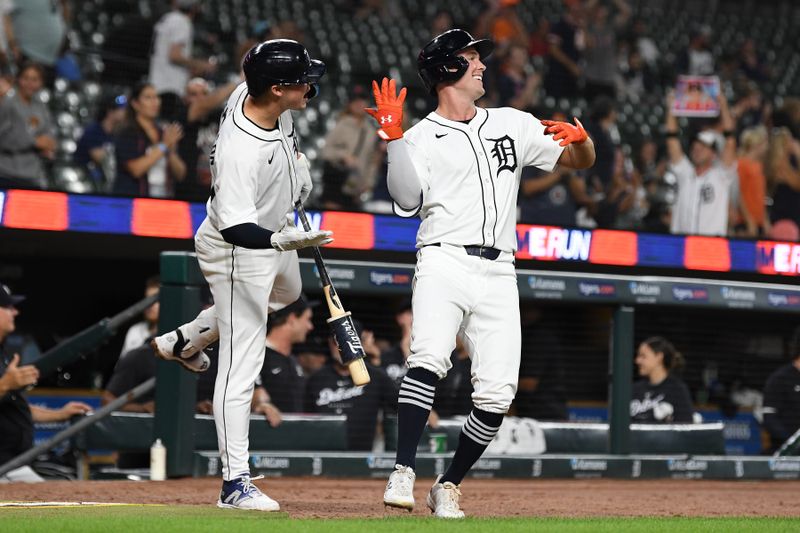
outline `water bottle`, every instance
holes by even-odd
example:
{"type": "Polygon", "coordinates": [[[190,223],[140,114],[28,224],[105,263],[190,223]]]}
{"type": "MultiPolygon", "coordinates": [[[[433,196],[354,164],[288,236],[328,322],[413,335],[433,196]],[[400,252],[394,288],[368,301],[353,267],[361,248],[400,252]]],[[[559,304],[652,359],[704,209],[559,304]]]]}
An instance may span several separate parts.
{"type": "Polygon", "coordinates": [[[157,438],[150,449],[150,480],[157,481],[161,481],[166,479],[166,449],[161,440],[157,438]]]}

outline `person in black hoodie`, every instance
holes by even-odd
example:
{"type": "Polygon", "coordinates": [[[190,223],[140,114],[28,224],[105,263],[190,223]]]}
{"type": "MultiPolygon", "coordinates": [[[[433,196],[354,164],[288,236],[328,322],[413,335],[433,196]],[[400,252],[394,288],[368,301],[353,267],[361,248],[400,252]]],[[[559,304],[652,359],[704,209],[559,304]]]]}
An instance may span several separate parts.
{"type": "Polygon", "coordinates": [[[630,407],[631,421],[643,423],[693,423],[693,409],[689,389],[683,381],[674,375],[673,371],[682,367],[684,362],[683,357],[670,342],[661,337],[651,337],[640,344],[635,360],[639,374],[643,379],[634,384],[630,407]]]}

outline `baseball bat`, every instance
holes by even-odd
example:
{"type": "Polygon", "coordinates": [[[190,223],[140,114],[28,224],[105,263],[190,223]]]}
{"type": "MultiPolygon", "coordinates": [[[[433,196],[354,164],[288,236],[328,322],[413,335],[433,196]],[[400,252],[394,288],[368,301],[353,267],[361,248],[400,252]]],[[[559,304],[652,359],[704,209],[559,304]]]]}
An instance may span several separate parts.
{"type": "MultiPolygon", "coordinates": [[[[314,246],[312,250],[330,315],[328,321],[340,352],[342,362],[348,366],[355,385],[365,385],[371,381],[364,361],[365,353],[360,339],[353,323],[351,313],[345,310],[331,281],[322,257],[318,247],[314,246]]],[[[297,202],[295,206],[300,220],[306,232],[312,230],[301,202],[297,202]]]]}

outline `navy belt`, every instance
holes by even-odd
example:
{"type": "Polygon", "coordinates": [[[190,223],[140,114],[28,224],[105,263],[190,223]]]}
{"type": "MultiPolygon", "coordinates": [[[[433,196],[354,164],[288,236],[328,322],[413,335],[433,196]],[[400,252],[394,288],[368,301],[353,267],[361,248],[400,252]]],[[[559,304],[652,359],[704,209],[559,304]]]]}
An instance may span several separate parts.
{"type": "MultiPolygon", "coordinates": [[[[468,255],[481,257],[493,261],[497,259],[501,253],[501,250],[494,248],[477,245],[464,245],[463,247],[468,255]]],[[[432,246],[441,247],[441,243],[434,243],[424,246],[432,246]]]]}

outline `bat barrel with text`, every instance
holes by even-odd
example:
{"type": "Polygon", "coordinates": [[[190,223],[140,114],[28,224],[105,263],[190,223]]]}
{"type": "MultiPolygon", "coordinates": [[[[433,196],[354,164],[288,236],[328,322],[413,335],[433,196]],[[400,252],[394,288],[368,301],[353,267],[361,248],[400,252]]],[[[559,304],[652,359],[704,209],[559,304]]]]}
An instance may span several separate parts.
{"type": "MultiPolygon", "coordinates": [[[[339,349],[342,362],[348,366],[353,380],[356,385],[364,385],[370,382],[370,378],[364,360],[366,354],[355,326],[350,312],[345,310],[331,281],[318,247],[312,247],[314,257],[330,314],[328,322],[339,349]]],[[[310,231],[311,227],[301,203],[299,202],[295,205],[301,223],[306,231],[310,231]]]]}

